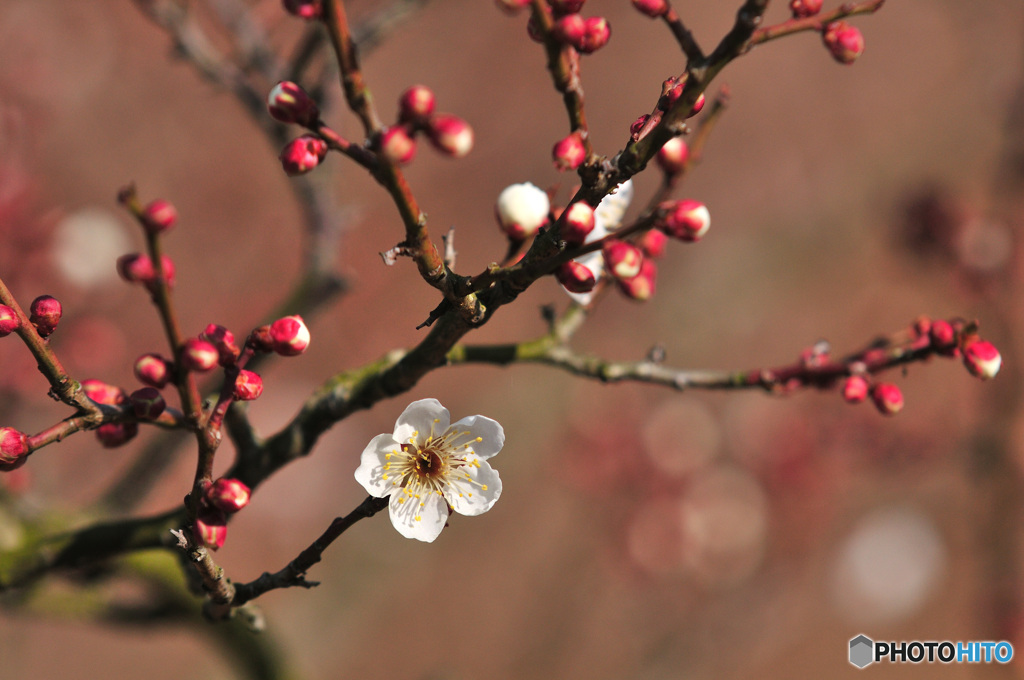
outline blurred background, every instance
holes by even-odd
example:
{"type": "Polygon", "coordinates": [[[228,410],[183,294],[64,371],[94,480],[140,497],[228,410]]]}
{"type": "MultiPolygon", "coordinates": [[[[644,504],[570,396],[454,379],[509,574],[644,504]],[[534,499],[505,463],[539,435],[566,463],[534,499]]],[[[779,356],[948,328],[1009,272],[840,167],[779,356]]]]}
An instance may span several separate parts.
{"type": "MultiPolygon", "coordinates": [[[[1020,340],[1019,226],[1024,215],[1024,5],[1015,1],[902,0],[852,22],[865,33],[866,51],[853,67],[835,63],[812,32],[769,43],[731,64],[708,92],[728,83],[732,101],[679,194],[708,204],[713,228],[699,245],[669,244],[654,299],[643,305],[609,294],[573,341],[577,349],[617,360],[636,360],[660,344],[671,366],[746,370],[789,363],[822,338],[840,355],[908,326],[917,316],[976,318],[1004,357],[1003,374],[985,385],[945,359],[886,374],[905,392],[905,411],[888,420],[867,404],[850,407],[834,391],[777,398],[761,393],[683,393],[633,383],[607,386],[539,366],[462,366],[433,371],[410,392],[337,424],[312,453],[267,481],[233,523],[218,560],[236,582],[279,569],[366,494],[351,476],[366,441],[387,430],[412,399],[437,397],[458,417],[479,413],[502,422],[508,442],[494,463],[504,479],[503,497],[490,513],[471,520],[458,515],[433,545],[405,540],[380,516],[354,526],[310,573],[319,589],[275,591],[258,600],[269,622],[264,638],[298,677],[433,679],[852,677],[847,642],[861,632],[876,640],[1008,640],[1022,644],[1020,340]]],[[[276,158],[278,150],[237,97],[205,79],[135,3],[0,0],[0,274],[23,305],[44,292],[62,300],[65,316],[52,342],[71,374],[136,388],[130,365],[138,354],[167,349],[145,292],[118,280],[113,261],[144,246],[140,232],[115,204],[118,188],[135,181],[143,200],[167,198],[181,219],[164,243],[177,266],[176,302],[186,334],[220,322],[242,337],[281,303],[298,279],[309,242],[302,210],[276,158]]],[[[445,159],[424,144],[406,174],[436,238],[454,224],[461,273],[474,273],[502,256],[505,243],[491,216],[496,195],[509,183],[529,181],[568,197],[576,179],[552,169],[550,146],[568,132],[566,114],[522,15],[510,16],[480,0],[434,0],[393,25],[361,62],[382,117],[393,121],[399,92],[417,82],[435,89],[439,107],[473,125],[477,146],[464,160],[445,159]]],[[[333,154],[310,178],[343,230],[324,255],[345,278],[349,289],[312,318],[313,341],[307,354],[263,366],[265,393],[249,410],[260,434],[277,432],[324,379],[424,337],[416,328],[438,301],[407,259],[387,268],[377,255],[403,238],[401,223],[385,192],[348,160],[333,154]]],[[[86,608],[33,611],[0,607],[0,677],[126,678],[238,677],[207,624],[110,627],[90,621],[86,608]]],[[[608,17],[612,41],[581,64],[595,150],[610,156],[622,148],[634,118],[651,110],[664,80],[685,63],[664,25],[637,13],[626,0],[590,0],[583,13],[608,17]]],[[[120,478],[154,433],[145,427],[135,442],[108,451],[87,432],[39,452],[17,473],[0,477],[10,509],[67,516],[87,506],[120,478]]],[[[64,417],[22,343],[0,342],[1,423],[35,433],[64,417]]],[[[190,3],[215,48],[232,47],[225,19],[240,7],[278,53],[290,56],[304,26],[272,0],[190,3]]],[[[521,341],[544,333],[541,306],[569,302],[554,280],[543,280],[467,341],[521,341]]],[[[179,503],[195,472],[191,448],[168,449],[164,480],[134,512],[158,513],[179,503]]],[[[731,26],[739,2],[688,2],[677,10],[707,52],[731,26]]],[[[1018,659],[1008,666],[883,665],[864,670],[877,677],[1021,676],[1018,659]]],[[[356,141],[361,129],[333,86],[323,93],[329,125],[356,141]]],[[[373,20],[387,3],[361,0],[347,4],[354,24],[373,20]]],[[[661,179],[654,166],[637,178],[636,212],[661,179]]],[[[774,2],[766,21],[787,19],[786,3],[774,2]]],[[[0,546],[17,544],[9,521],[0,546]]],[[[123,583],[118,597],[145,599],[123,583]]],[[[226,444],[217,470],[231,463],[226,444]]]]}

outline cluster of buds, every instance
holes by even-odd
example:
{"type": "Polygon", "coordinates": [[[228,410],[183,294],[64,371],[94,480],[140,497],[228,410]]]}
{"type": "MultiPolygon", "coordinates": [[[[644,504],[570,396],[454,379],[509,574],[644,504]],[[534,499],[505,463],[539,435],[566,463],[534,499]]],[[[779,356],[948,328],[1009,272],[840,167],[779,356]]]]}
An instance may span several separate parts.
{"type": "MultiPolygon", "coordinates": [[[[662,85],[662,93],[658,103],[658,109],[663,112],[669,111],[675,103],[679,100],[683,93],[688,79],[687,73],[680,77],[671,77],[665,80],[662,85]]],[[[687,115],[688,118],[697,115],[704,107],[706,100],[704,93],[702,91],[695,101],[687,115]]]]}
{"type": "Polygon", "coordinates": [[[435,113],[436,101],[435,95],[431,89],[422,85],[412,85],[399,96],[399,120],[382,131],[375,145],[381,155],[396,165],[406,165],[414,159],[416,152],[415,136],[422,131],[436,149],[447,156],[458,158],[466,156],[473,149],[474,137],[472,129],[464,120],[451,114],[435,113]]]}
{"type": "MultiPolygon", "coordinates": [[[[109,384],[97,379],[89,379],[81,382],[81,386],[87,397],[97,404],[116,407],[123,409],[132,407],[129,396],[122,388],[109,384]]],[[[138,433],[138,424],[134,421],[129,419],[103,423],[94,431],[98,440],[104,447],[111,448],[119,447],[134,438],[138,433]]]]}
{"type": "MultiPolygon", "coordinates": [[[[933,320],[922,317],[915,321],[910,330],[911,340],[907,350],[926,352],[949,358],[960,358],[968,371],[973,375],[983,380],[993,379],[1001,368],[1001,355],[995,346],[977,335],[974,324],[967,325],[960,321],[933,320]]],[[[873,383],[868,373],[868,363],[873,363],[876,358],[875,352],[884,353],[884,350],[872,350],[863,355],[863,361],[852,364],[850,369],[851,373],[842,383],[840,389],[843,398],[850,403],[861,403],[870,397],[876,408],[885,415],[893,415],[902,410],[904,404],[903,395],[897,386],[887,383],[873,383]]]]}
{"type": "Polygon", "coordinates": [[[301,316],[291,315],[277,320],[268,326],[261,326],[253,330],[246,342],[247,346],[263,352],[273,352],[283,356],[296,356],[304,352],[308,347],[310,340],[310,333],[301,316]]]}
{"type": "MultiPolygon", "coordinates": [[[[603,17],[591,17],[585,18],[576,11],[561,15],[556,19],[552,28],[552,34],[557,41],[576,49],[579,53],[590,54],[607,44],[610,38],[610,23],[603,17]]],[[[582,6],[582,2],[571,3],[551,1],[556,15],[560,14],[557,5],[577,5],[582,6]]]]}
{"type": "Polygon", "coordinates": [[[852,64],[864,52],[864,39],[860,30],[844,21],[837,21],[828,24],[822,28],[822,39],[825,46],[836,61],[843,64],[852,64]]]}
{"type": "Polygon", "coordinates": [[[251,494],[250,488],[237,479],[220,478],[206,487],[201,500],[194,526],[196,539],[203,545],[215,551],[224,545],[227,533],[227,516],[238,512],[248,504],[251,494]]]}

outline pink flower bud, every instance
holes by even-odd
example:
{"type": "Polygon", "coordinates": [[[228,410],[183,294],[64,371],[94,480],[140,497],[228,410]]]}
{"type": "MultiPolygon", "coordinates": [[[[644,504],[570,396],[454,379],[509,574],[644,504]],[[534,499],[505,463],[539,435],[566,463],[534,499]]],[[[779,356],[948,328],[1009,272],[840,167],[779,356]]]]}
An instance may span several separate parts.
{"type": "Polygon", "coordinates": [[[1001,355],[992,343],[984,340],[976,340],[965,345],[962,349],[964,364],[971,374],[981,379],[986,380],[993,378],[998,374],[1001,366],[1001,355]]]}
{"type": "Polygon", "coordinates": [[[555,275],[558,282],[570,292],[580,294],[590,292],[596,285],[596,278],[593,272],[586,266],[578,262],[570,260],[559,266],[555,271],[555,275]]]}
{"type": "Polygon", "coordinates": [[[316,102],[296,83],[289,81],[283,81],[276,84],[269,94],[267,102],[269,112],[272,117],[280,122],[289,124],[293,123],[309,128],[315,128],[318,122],[320,113],[316,102]]]}
{"type": "Polygon", "coordinates": [[[222,366],[226,366],[234,364],[240,354],[240,350],[235,343],[235,338],[232,332],[226,328],[217,324],[210,323],[199,336],[199,339],[208,341],[216,347],[219,355],[218,361],[222,366]]]}
{"type": "Polygon", "coordinates": [[[652,260],[644,259],[641,265],[640,272],[634,277],[627,279],[617,279],[617,283],[620,289],[628,298],[639,301],[646,301],[654,295],[656,287],[657,266],[652,260]]]}
{"type": "Polygon", "coordinates": [[[241,370],[236,380],[234,390],[234,398],[239,401],[249,401],[254,400],[261,396],[263,389],[263,385],[261,377],[256,373],[246,370],[241,370]]]}
{"type": "Polygon", "coordinates": [[[303,135],[288,143],[283,149],[279,157],[283,168],[288,176],[295,176],[308,173],[317,167],[327,154],[327,144],[321,139],[314,135],[303,135]]]}
{"type": "Polygon", "coordinates": [[[647,123],[650,118],[650,114],[641,114],[630,126],[630,134],[634,141],[638,139],[641,131],[647,123]]]}
{"type": "Polygon", "coordinates": [[[561,17],[555,21],[552,30],[552,34],[559,42],[579,48],[584,41],[586,33],[586,23],[583,17],[577,13],[573,13],[561,17]]]}
{"type": "MultiPolygon", "coordinates": [[[[663,89],[667,92],[659,102],[659,107],[663,110],[668,111],[672,106],[681,96],[685,88],[686,78],[679,80],[673,77],[666,80],[663,84],[663,89]]],[[[704,107],[706,99],[703,91],[696,99],[687,116],[691,117],[699,113],[704,107]]]]}
{"type": "MultiPolygon", "coordinates": [[[[119,274],[124,280],[134,283],[143,283],[152,293],[157,288],[159,279],[154,266],[148,255],[140,254],[130,254],[119,257],[117,261],[117,269],[119,274]]],[[[172,260],[167,255],[162,255],[161,260],[166,281],[169,288],[173,288],[175,281],[175,268],[172,260]]]]}
{"type": "Polygon", "coordinates": [[[379,144],[381,154],[390,162],[396,165],[403,166],[409,163],[414,159],[416,151],[416,143],[403,126],[397,125],[385,129],[381,134],[379,144]]]}
{"type": "Polygon", "coordinates": [[[461,158],[465,156],[472,150],[474,142],[474,136],[472,128],[462,119],[450,114],[439,114],[430,119],[427,130],[429,139],[436,149],[454,158],[461,158]]]}
{"type": "Polygon", "coordinates": [[[586,153],[583,141],[579,132],[574,132],[569,135],[558,142],[553,146],[552,152],[555,168],[560,171],[570,170],[574,170],[580,166],[584,161],[586,157],[586,153]]]}
{"type": "Polygon", "coordinates": [[[595,227],[596,222],[595,209],[584,201],[577,201],[571,205],[564,211],[563,222],[561,229],[561,238],[567,242],[574,245],[582,244],[595,227]]]}
{"type": "Polygon", "coordinates": [[[308,347],[310,340],[310,333],[302,318],[296,314],[276,320],[270,327],[270,334],[273,344],[273,351],[282,356],[295,356],[304,352],[308,347]]]}
{"type": "Polygon", "coordinates": [[[435,111],[435,95],[431,89],[423,85],[413,85],[405,90],[399,98],[400,118],[401,122],[425,122],[435,111]]]}
{"type": "Polygon", "coordinates": [[[30,309],[30,321],[36,328],[40,336],[47,337],[54,331],[58,324],[62,314],[62,306],[58,300],[48,295],[44,295],[36,298],[31,304],[30,309]]]}
{"type": "Polygon", "coordinates": [[[610,40],[610,25],[606,19],[602,17],[590,17],[585,20],[585,31],[582,43],[574,46],[582,53],[589,54],[594,52],[604,46],[610,40]]]}
{"type": "Polygon", "coordinates": [[[161,199],[157,199],[148,204],[143,211],[142,216],[142,221],[144,226],[147,231],[154,234],[168,231],[174,226],[178,219],[178,215],[174,206],[168,201],[161,199]]]}
{"type": "Polygon", "coordinates": [[[116,448],[126,443],[136,436],[138,432],[138,425],[134,422],[120,422],[118,423],[105,423],[99,426],[95,431],[97,438],[104,447],[111,448],[116,448]]]}
{"type": "Polygon", "coordinates": [[[509,14],[515,14],[529,6],[531,0],[496,0],[498,6],[509,14]]]}
{"type": "Polygon", "coordinates": [[[823,0],[790,0],[789,6],[794,18],[804,18],[816,15],[820,12],[823,4],[823,0]]]}
{"type": "Polygon", "coordinates": [[[666,249],[668,238],[665,233],[657,229],[651,229],[646,232],[638,239],[637,243],[646,258],[659,258],[664,255],[666,249]]]}
{"type": "Polygon", "coordinates": [[[938,350],[946,350],[955,349],[956,341],[956,334],[954,328],[948,321],[942,320],[935,320],[931,324],[928,332],[932,346],[938,350]]]}
{"type": "Polygon", "coordinates": [[[222,547],[226,539],[227,531],[225,514],[220,510],[209,507],[205,507],[200,510],[194,524],[194,531],[196,540],[203,545],[215,551],[222,547]]]}
{"type": "Polygon", "coordinates": [[[27,454],[29,450],[27,436],[23,433],[13,428],[3,426],[0,430],[0,464],[9,465],[14,463],[27,454]]]}
{"type": "Polygon", "coordinates": [[[627,242],[615,239],[606,241],[602,251],[606,265],[615,278],[621,280],[628,279],[636,276],[640,273],[643,260],[643,255],[639,248],[627,242]]]}
{"type": "Polygon", "coordinates": [[[826,26],[822,34],[823,42],[835,60],[843,64],[852,64],[864,51],[864,39],[860,30],[844,21],[836,21],[826,26]]]}
{"type": "Polygon", "coordinates": [[[857,404],[866,400],[869,392],[869,383],[863,376],[855,375],[845,379],[842,386],[842,396],[845,401],[852,404],[857,404]]]}
{"type": "Polygon", "coordinates": [[[695,116],[702,110],[704,106],[706,101],[705,94],[702,92],[695,101],[693,106],[688,116],[689,117],[695,116]]]}
{"type": "Polygon", "coordinates": [[[321,0],[283,0],[284,9],[289,13],[300,18],[307,20],[312,20],[321,17],[321,0]]]}
{"type": "Polygon", "coordinates": [[[585,3],[585,0],[548,0],[548,3],[551,7],[554,14],[559,15],[563,15],[577,13],[580,11],[585,3]]]}
{"type": "Polygon", "coordinates": [[[689,153],[687,145],[681,136],[676,136],[667,141],[658,152],[656,157],[658,164],[667,175],[676,175],[684,170],[689,159],[689,153]]]}
{"type": "Polygon", "coordinates": [[[251,492],[249,487],[237,479],[221,478],[210,484],[205,493],[205,499],[208,504],[219,511],[229,514],[237,512],[246,506],[250,500],[251,492]]]}
{"type": "Polygon", "coordinates": [[[706,206],[699,201],[688,199],[687,200],[663,202],[658,208],[666,211],[664,218],[658,226],[669,235],[686,242],[697,242],[708,232],[710,225],[710,215],[706,206]]]}
{"type": "Polygon", "coordinates": [[[652,18],[657,18],[663,16],[668,10],[668,4],[666,0],[632,0],[633,6],[642,13],[652,18]]]}
{"type": "Polygon", "coordinates": [[[157,354],[144,354],[137,359],[133,367],[134,374],[143,384],[160,389],[164,387],[171,379],[173,366],[169,361],[157,354]]]}
{"type": "Polygon", "coordinates": [[[4,337],[17,330],[20,326],[20,321],[14,309],[5,305],[0,305],[0,337],[4,337]]]}
{"type": "Polygon", "coordinates": [[[274,344],[270,334],[270,325],[264,325],[256,328],[252,331],[247,339],[246,344],[259,351],[270,353],[274,350],[274,344]]]}
{"type": "Polygon", "coordinates": [[[98,404],[116,406],[120,406],[127,403],[128,397],[125,391],[119,387],[111,385],[97,379],[88,379],[81,382],[81,386],[87,397],[98,404]]]}
{"type": "Polygon", "coordinates": [[[130,400],[133,411],[139,420],[155,420],[162,414],[166,407],[166,402],[161,393],[156,389],[152,387],[145,387],[133,392],[130,396],[130,400]]]}
{"type": "Polygon", "coordinates": [[[500,228],[513,240],[523,240],[536,234],[549,221],[550,203],[547,193],[530,183],[522,183],[508,186],[500,193],[496,204],[495,213],[500,228]]]}
{"type": "Polygon", "coordinates": [[[902,410],[904,405],[904,401],[903,396],[900,390],[896,385],[885,383],[878,383],[871,390],[870,395],[878,411],[884,415],[894,415],[902,410]]]}
{"type": "Polygon", "coordinates": [[[197,338],[193,338],[185,341],[181,353],[181,363],[188,370],[199,372],[209,371],[218,364],[220,356],[217,348],[213,343],[197,338]]]}

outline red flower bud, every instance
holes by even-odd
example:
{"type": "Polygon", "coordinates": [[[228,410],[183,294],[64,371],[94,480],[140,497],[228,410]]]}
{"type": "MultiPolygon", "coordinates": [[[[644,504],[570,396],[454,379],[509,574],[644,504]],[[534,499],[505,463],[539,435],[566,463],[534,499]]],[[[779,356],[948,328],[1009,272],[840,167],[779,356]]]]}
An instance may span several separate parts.
{"type": "Polygon", "coordinates": [[[640,273],[643,260],[642,252],[635,246],[629,243],[615,239],[606,241],[602,251],[606,265],[613,276],[620,280],[632,278],[640,273]]]}
{"type": "Polygon", "coordinates": [[[165,232],[171,229],[178,219],[178,214],[174,206],[168,201],[161,199],[157,199],[148,204],[143,211],[142,216],[142,223],[147,231],[154,234],[165,232]]]}
{"type": "Polygon", "coordinates": [[[657,266],[652,260],[644,259],[641,265],[640,271],[636,276],[626,279],[617,279],[617,284],[622,292],[631,299],[639,301],[646,301],[654,295],[656,287],[657,266]]]}
{"type": "Polygon", "coordinates": [[[97,438],[104,447],[111,448],[116,448],[126,443],[136,436],[138,432],[138,427],[136,422],[130,422],[110,423],[105,423],[99,426],[95,431],[97,438]]]}
{"type": "Polygon", "coordinates": [[[706,101],[705,94],[702,92],[695,101],[693,106],[688,116],[689,117],[695,116],[702,110],[704,106],[706,101]]]}
{"type": "Polygon", "coordinates": [[[413,85],[405,90],[399,98],[400,118],[401,122],[425,122],[435,111],[435,95],[431,89],[422,85],[413,85]]]}
{"type": "Polygon", "coordinates": [[[429,139],[436,149],[454,158],[461,158],[465,156],[472,150],[474,142],[474,136],[472,128],[462,119],[450,114],[439,114],[430,119],[427,129],[429,139]]]}
{"type": "Polygon", "coordinates": [[[261,377],[256,373],[246,370],[241,370],[236,380],[234,388],[234,398],[239,401],[249,401],[254,400],[261,396],[263,389],[263,385],[261,377]]]}
{"type": "Polygon", "coordinates": [[[289,13],[300,18],[307,20],[312,20],[321,17],[321,0],[283,0],[284,9],[289,13]]]}
{"type": "Polygon", "coordinates": [[[26,435],[18,430],[8,427],[2,427],[0,430],[0,464],[9,465],[14,463],[27,454],[29,449],[26,435]]]}
{"type": "Polygon", "coordinates": [[[256,350],[268,353],[274,351],[274,344],[270,334],[270,325],[264,325],[253,329],[250,335],[245,344],[252,346],[256,350]]]}
{"type": "Polygon", "coordinates": [[[226,328],[217,324],[210,323],[199,336],[199,339],[208,341],[216,347],[219,355],[218,362],[223,366],[233,365],[241,352],[235,343],[235,338],[232,332],[226,328]]]}
{"type": "Polygon", "coordinates": [[[646,232],[638,239],[637,244],[641,249],[646,258],[658,258],[664,255],[668,239],[664,232],[657,229],[651,229],[646,232]]]}
{"type": "Polygon", "coordinates": [[[213,343],[197,338],[193,338],[185,341],[181,353],[181,362],[185,368],[192,371],[203,372],[210,370],[218,364],[220,358],[220,354],[217,348],[213,343]]]}
{"type": "Polygon", "coordinates": [[[641,131],[644,127],[650,118],[650,114],[641,114],[630,126],[630,134],[634,141],[638,139],[641,131]]]}
{"type": "Polygon", "coordinates": [[[869,383],[862,375],[849,376],[843,383],[842,388],[842,393],[843,399],[852,404],[861,403],[867,399],[869,391],[869,383]]]}
{"type": "Polygon", "coordinates": [[[675,175],[683,171],[686,167],[689,157],[689,151],[686,143],[681,136],[676,136],[667,141],[658,152],[656,159],[659,165],[666,174],[671,175],[675,175]]]}
{"type": "Polygon", "coordinates": [[[885,383],[878,383],[871,390],[870,395],[878,411],[884,415],[894,415],[902,410],[904,405],[904,399],[900,390],[896,385],[885,383]]]}
{"type": "Polygon", "coordinates": [[[237,512],[246,506],[250,500],[251,492],[249,487],[237,479],[221,478],[210,484],[205,493],[205,500],[211,506],[224,513],[233,513],[237,512]]]}
{"type": "Polygon", "coordinates": [[[956,333],[953,327],[948,321],[942,320],[936,320],[931,323],[928,333],[930,338],[931,346],[942,354],[947,356],[955,354],[956,350],[956,333]]]}
{"type": "Polygon", "coordinates": [[[17,330],[20,326],[20,321],[14,309],[5,305],[0,305],[0,337],[4,337],[17,330]]]}
{"type": "Polygon", "coordinates": [[[559,42],[573,46],[578,48],[584,41],[586,33],[586,23],[583,17],[577,13],[573,13],[561,17],[553,23],[552,34],[559,42]]]}
{"type": "Polygon", "coordinates": [[[596,279],[594,273],[586,266],[578,262],[570,260],[559,266],[555,272],[556,280],[571,293],[587,293],[594,289],[596,285],[596,279]]]}
{"type": "Polygon", "coordinates": [[[162,414],[166,407],[166,402],[160,392],[156,389],[152,387],[145,387],[133,392],[130,396],[130,400],[133,411],[139,420],[155,420],[162,414]]]}
{"type": "Polygon", "coordinates": [[[843,64],[852,64],[864,51],[864,39],[860,30],[844,21],[838,21],[827,25],[824,29],[822,34],[823,42],[835,60],[843,64]]]}
{"type": "Polygon", "coordinates": [[[295,176],[308,173],[315,169],[325,157],[327,152],[327,144],[317,136],[307,134],[293,140],[286,145],[279,156],[283,168],[288,176],[295,176]]]}
{"type": "Polygon", "coordinates": [[[642,13],[652,18],[657,18],[662,16],[667,12],[668,8],[667,0],[632,0],[633,6],[642,13]]]}
{"type": "Polygon", "coordinates": [[[595,227],[596,221],[594,208],[584,201],[577,201],[566,209],[562,218],[561,237],[567,242],[575,245],[582,244],[595,227]]]}
{"type": "Polygon", "coordinates": [[[282,356],[294,356],[303,353],[308,347],[310,340],[310,333],[302,318],[296,314],[276,320],[270,327],[270,334],[273,344],[273,351],[282,356]]]}
{"type": "Polygon", "coordinates": [[[816,15],[820,12],[823,4],[823,0],[790,0],[789,6],[794,18],[804,18],[816,15]]]}
{"type": "MultiPolygon", "coordinates": [[[[158,285],[159,278],[151,260],[148,255],[140,254],[130,254],[119,257],[117,261],[117,269],[119,274],[124,280],[134,283],[143,283],[152,293],[158,285]]],[[[175,282],[175,268],[172,260],[167,255],[162,255],[161,260],[166,281],[169,289],[173,287],[175,282]]]]}
{"type": "Polygon", "coordinates": [[[984,380],[994,378],[999,372],[1001,365],[1001,355],[992,343],[984,340],[975,340],[962,347],[962,355],[964,364],[971,374],[984,380]]]}
{"type": "Polygon", "coordinates": [[[403,126],[397,125],[385,129],[381,134],[379,141],[380,152],[389,162],[401,166],[408,164],[414,159],[416,151],[416,143],[403,126]]]}
{"type": "Polygon", "coordinates": [[[309,128],[315,128],[318,122],[320,113],[316,102],[296,83],[289,81],[283,81],[275,85],[268,96],[267,104],[270,115],[276,120],[283,123],[293,123],[309,128]]]}
{"type": "Polygon", "coordinates": [[[194,524],[194,531],[196,540],[203,545],[215,551],[223,546],[227,536],[226,517],[222,511],[211,507],[205,507],[200,510],[194,524]]]}
{"type": "Polygon", "coordinates": [[[108,384],[97,379],[88,379],[81,382],[81,386],[87,397],[98,404],[116,406],[120,406],[126,404],[128,400],[128,396],[122,388],[108,384]]]}
{"type": "Polygon", "coordinates": [[[558,142],[553,146],[552,155],[556,169],[560,171],[571,170],[575,170],[585,161],[586,153],[582,138],[579,132],[574,132],[569,135],[558,142]]]}
{"type": "Polygon", "coordinates": [[[665,202],[660,205],[660,209],[666,211],[663,219],[659,222],[658,226],[669,235],[686,242],[695,242],[700,240],[707,232],[710,226],[710,213],[704,204],[696,200],[688,199],[686,200],[665,202]]]}
{"type": "Polygon", "coordinates": [[[594,52],[604,46],[610,40],[610,25],[606,19],[602,17],[590,17],[585,20],[585,30],[582,42],[575,46],[582,53],[588,54],[594,52]]]}
{"type": "Polygon", "coordinates": [[[155,388],[162,388],[171,380],[173,367],[171,363],[159,355],[155,354],[144,354],[137,359],[133,368],[134,374],[142,383],[155,388]]]}
{"type": "Polygon", "coordinates": [[[40,336],[47,337],[54,331],[58,324],[62,314],[62,308],[60,302],[51,296],[45,295],[36,298],[31,304],[30,309],[30,321],[36,328],[40,336]]]}

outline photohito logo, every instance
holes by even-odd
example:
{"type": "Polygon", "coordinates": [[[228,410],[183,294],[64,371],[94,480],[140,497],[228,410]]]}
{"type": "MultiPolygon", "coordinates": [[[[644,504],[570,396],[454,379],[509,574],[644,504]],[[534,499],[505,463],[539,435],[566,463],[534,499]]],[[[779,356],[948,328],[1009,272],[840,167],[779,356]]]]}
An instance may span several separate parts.
{"type": "Polygon", "coordinates": [[[858,668],[862,669],[874,662],[905,663],[990,663],[995,662],[1004,664],[1012,660],[1014,651],[1012,645],[1005,641],[957,641],[902,641],[876,642],[862,634],[849,640],[849,662],[858,668]]]}

